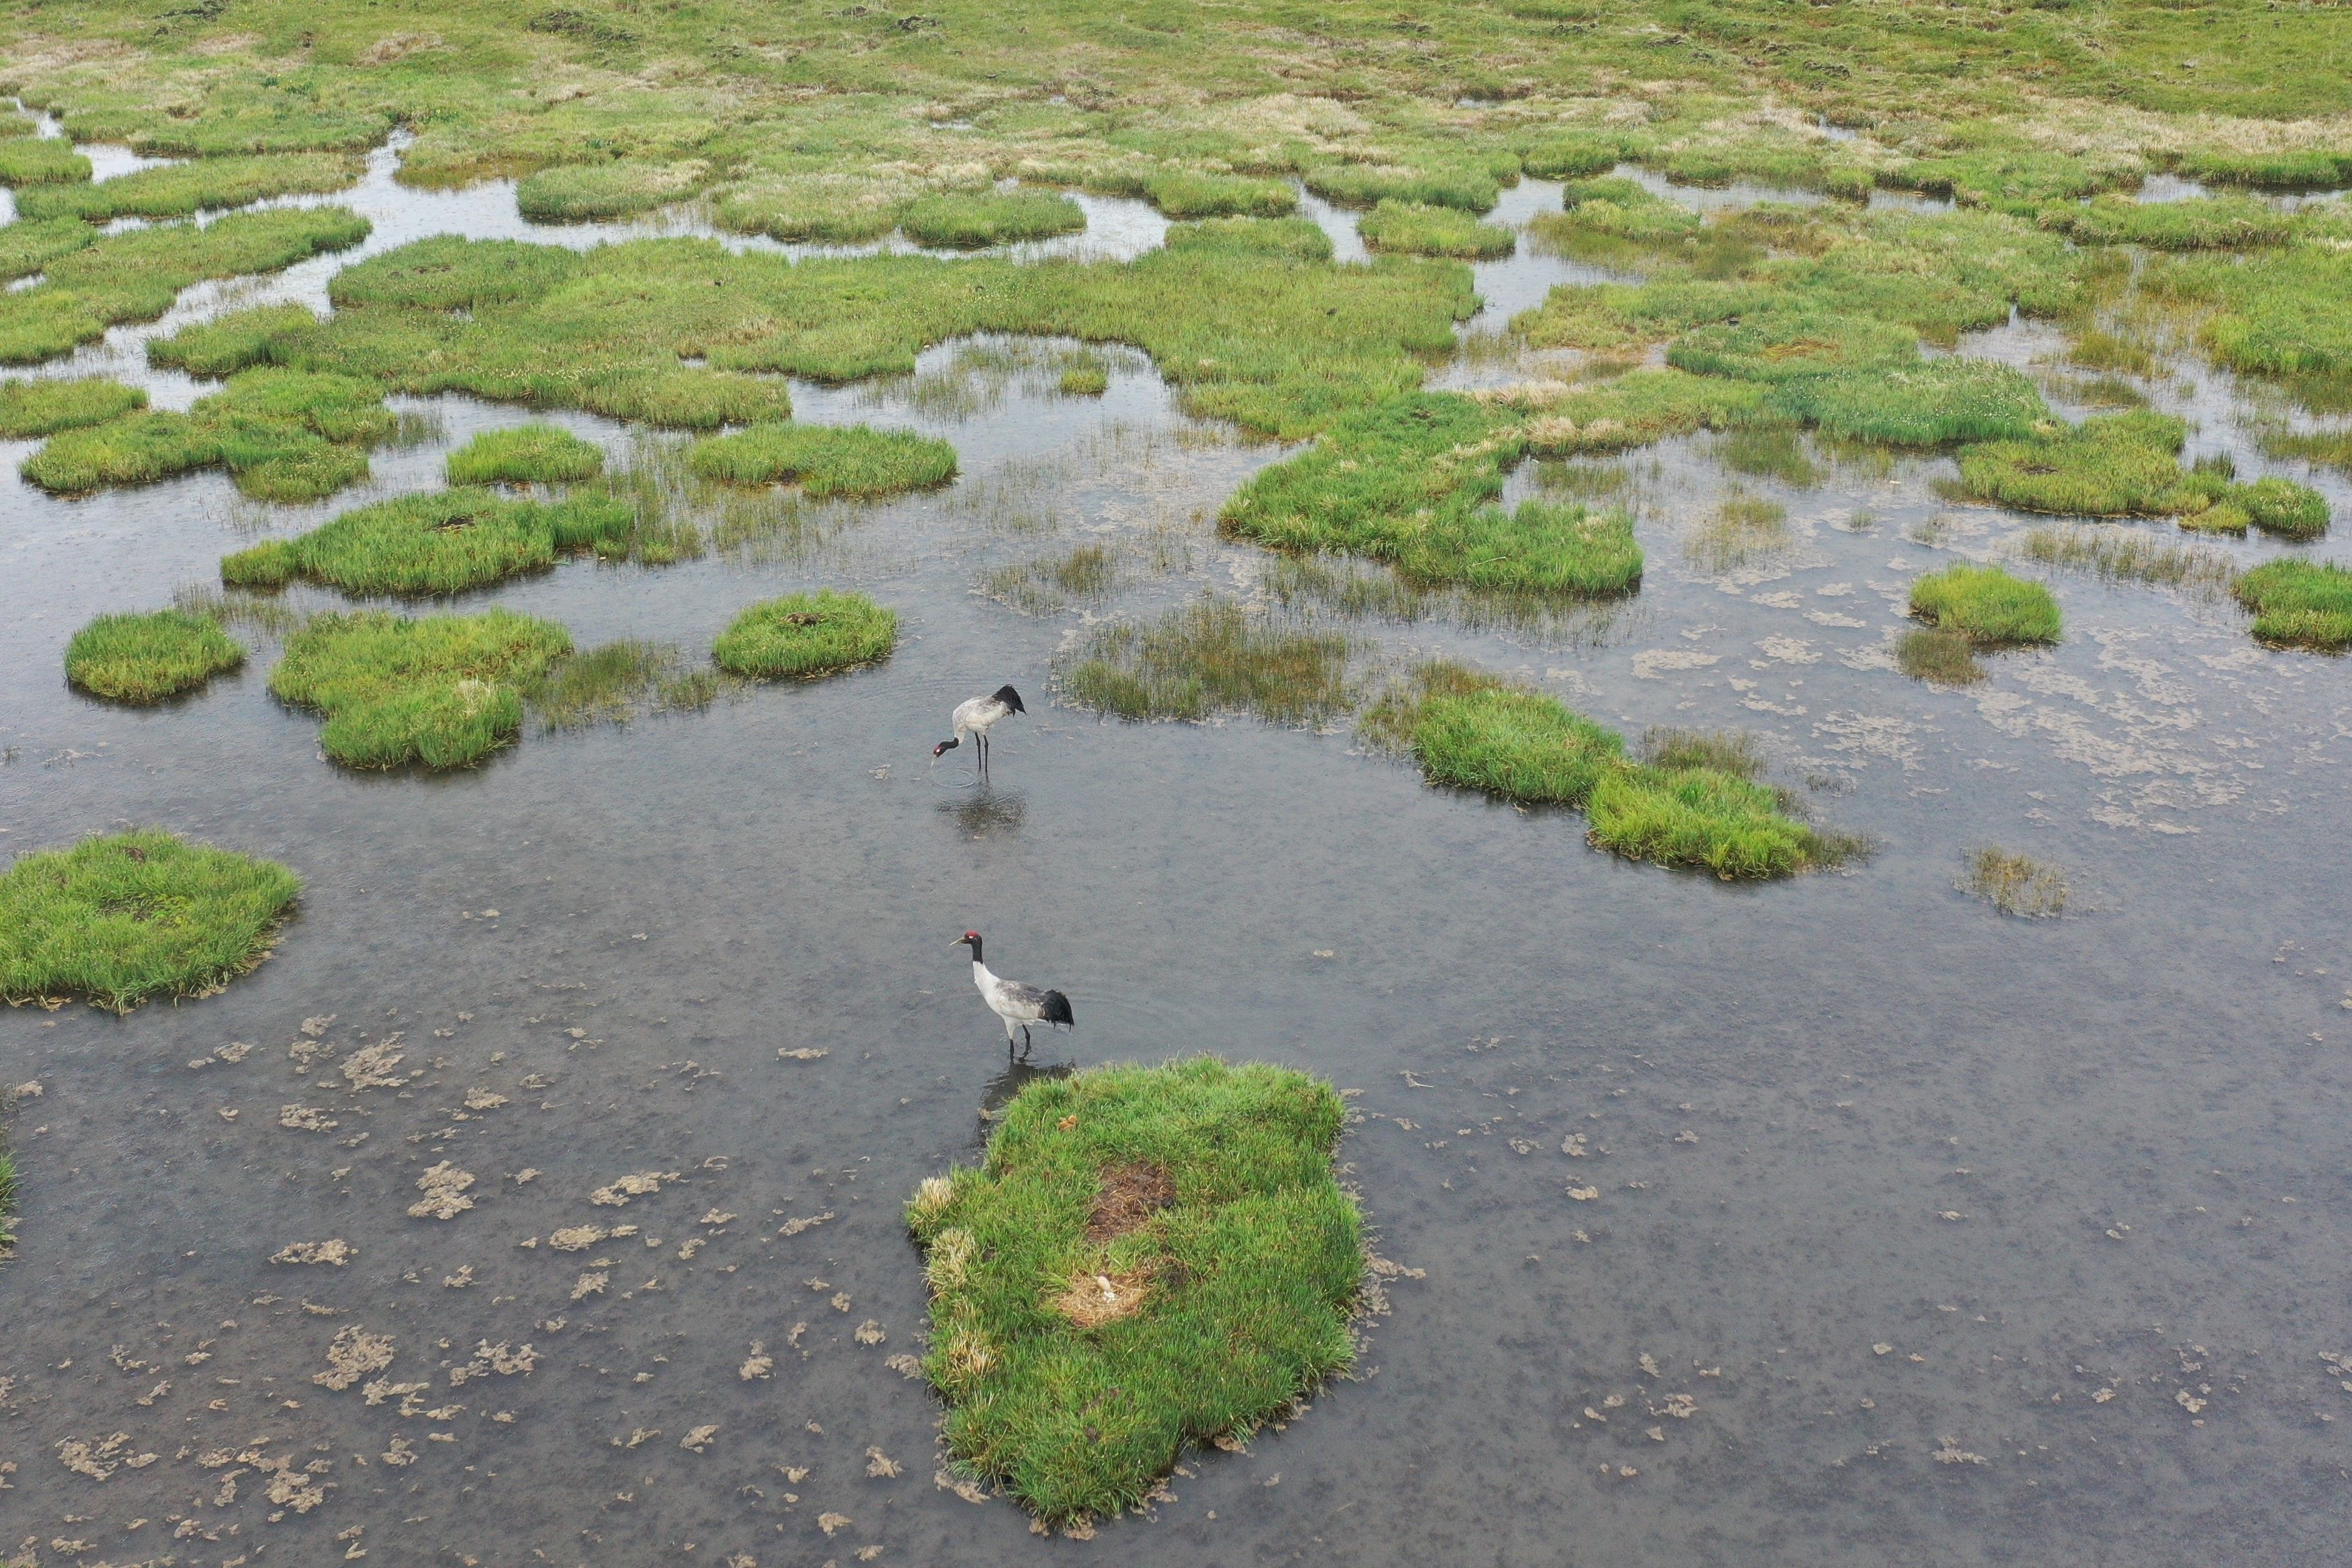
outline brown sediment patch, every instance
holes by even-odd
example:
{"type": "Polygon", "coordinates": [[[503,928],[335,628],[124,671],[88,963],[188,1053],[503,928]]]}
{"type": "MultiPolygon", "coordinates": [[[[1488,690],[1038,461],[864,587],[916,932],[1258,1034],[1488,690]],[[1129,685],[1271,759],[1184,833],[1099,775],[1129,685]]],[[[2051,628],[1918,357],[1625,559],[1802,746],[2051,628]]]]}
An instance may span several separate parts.
{"type": "Polygon", "coordinates": [[[303,1265],[322,1264],[343,1267],[357,1251],[340,1237],[320,1242],[290,1243],[271,1257],[271,1262],[303,1265]]]}
{"type": "Polygon", "coordinates": [[[1174,1188],[1165,1166],[1139,1162],[1107,1167],[1102,1171],[1100,1189],[1090,1210],[1086,1236],[1089,1245],[1105,1246],[1149,1223],[1158,1212],[1174,1205],[1174,1188]]]}
{"type": "Polygon", "coordinates": [[[425,1171],[415,1184],[425,1195],[406,1211],[413,1216],[447,1220],[474,1207],[474,1200],[464,1194],[476,1184],[473,1174],[458,1169],[446,1160],[425,1171]]]}
{"type": "Polygon", "coordinates": [[[394,1342],[390,1336],[372,1334],[354,1323],[339,1330],[328,1350],[329,1369],[313,1374],[311,1381],[316,1384],[339,1392],[348,1389],[354,1382],[387,1368],[394,1358],[394,1342]]]}
{"type": "Polygon", "coordinates": [[[1143,1266],[1114,1274],[1097,1272],[1075,1277],[1066,1289],[1050,1302],[1051,1308],[1080,1329],[1090,1330],[1132,1315],[1144,1306],[1156,1268],[1143,1266]]]}

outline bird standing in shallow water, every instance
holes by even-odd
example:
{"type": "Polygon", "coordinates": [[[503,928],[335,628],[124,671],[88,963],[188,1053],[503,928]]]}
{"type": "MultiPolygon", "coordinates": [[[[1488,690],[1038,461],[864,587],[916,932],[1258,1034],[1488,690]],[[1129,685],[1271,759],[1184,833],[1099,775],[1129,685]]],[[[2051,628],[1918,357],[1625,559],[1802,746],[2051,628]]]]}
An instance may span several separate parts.
{"type": "Polygon", "coordinates": [[[951,712],[952,736],[933,747],[935,760],[948,750],[959,747],[968,733],[975,739],[979,773],[984,777],[988,772],[989,731],[996,722],[1013,713],[1025,713],[1025,708],[1018,692],[1007,683],[987,696],[972,698],[958,705],[951,712]]]}
{"type": "Polygon", "coordinates": [[[982,937],[975,931],[969,931],[950,945],[965,945],[971,948],[974,983],[985,1002],[1005,1025],[1009,1057],[1016,1028],[1020,1031],[1022,1053],[1024,1057],[1030,1047],[1029,1031],[1033,1025],[1057,1025],[1075,1028],[1075,1022],[1068,998],[1059,990],[1047,990],[1001,978],[991,972],[982,960],[982,937]]]}

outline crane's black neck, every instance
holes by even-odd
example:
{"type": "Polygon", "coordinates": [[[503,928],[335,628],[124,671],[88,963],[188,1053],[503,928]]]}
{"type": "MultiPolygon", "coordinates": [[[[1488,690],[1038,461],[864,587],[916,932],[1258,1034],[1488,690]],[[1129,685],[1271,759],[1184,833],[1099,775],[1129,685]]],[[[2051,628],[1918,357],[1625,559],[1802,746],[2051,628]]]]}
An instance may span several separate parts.
{"type": "Polygon", "coordinates": [[[976,964],[982,963],[982,942],[981,937],[975,936],[971,938],[968,944],[971,950],[971,961],[976,964]]]}

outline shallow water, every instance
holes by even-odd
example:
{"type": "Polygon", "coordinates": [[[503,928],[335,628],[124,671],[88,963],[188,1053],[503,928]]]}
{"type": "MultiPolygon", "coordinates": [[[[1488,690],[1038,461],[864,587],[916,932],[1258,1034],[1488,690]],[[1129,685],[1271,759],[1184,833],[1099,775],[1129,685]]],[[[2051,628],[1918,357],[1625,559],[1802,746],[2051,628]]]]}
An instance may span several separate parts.
{"type": "MultiPolygon", "coordinates": [[[[0,573],[21,588],[0,643],[0,843],[29,850],[128,822],[159,824],[293,864],[307,894],[277,958],[217,997],[113,1019],[82,1007],[0,1016],[0,1084],[38,1082],[7,1129],[22,1175],[18,1253],[0,1273],[0,1547],[112,1560],[575,1563],[1032,1563],[1043,1550],[1007,1502],[973,1506],[932,1484],[935,1403],[884,1360],[919,1347],[923,1292],[897,1206],[920,1177],[972,1157],[1014,1079],[949,939],[977,926],[1003,972],[1070,992],[1080,1032],[1037,1042],[1036,1064],[1218,1051],[1302,1065],[1361,1093],[1344,1152],[1396,1279],[1360,1373],[1244,1455],[1193,1456],[1156,1514],[1051,1550],[1107,1563],[2325,1563],[2345,1537],[2347,1303],[2352,965],[2342,879],[2352,717],[2345,661],[2262,650],[2227,607],[2063,576],[2063,646],[1992,658],[1979,688],[1933,689],[1892,668],[1911,575],[2000,551],[2030,520],[1937,500],[1940,459],[1818,465],[1818,485],[1727,473],[1711,437],[1633,454],[1623,465],[1651,568],[1636,600],[1551,630],[1364,623],[1368,665],[1441,650],[1522,675],[1612,723],[1748,729],[1814,815],[1879,847],[1852,871],[1751,888],[1627,864],[1585,847],[1580,820],[1435,791],[1336,733],[1104,722],[1049,701],[1052,662],[1087,618],[1260,587],[1267,557],[1214,538],[1217,503],[1278,451],[1184,421],[1140,356],[1118,355],[1104,398],[1064,399],[996,340],[935,348],[912,378],[793,393],[801,418],[919,427],[955,442],[965,476],[948,491],[867,508],[806,508],[731,551],[660,571],[577,563],[468,599],[560,618],[582,646],[628,635],[701,650],[740,605],[806,585],[856,585],[898,607],[907,640],[884,667],[811,686],[754,689],[706,712],[525,740],[478,771],[436,778],[344,773],[263,689],[273,655],[163,710],[113,710],[63,688],[62,645],[94,613],[159,605],[243,542],[437,480],[445,450],[524,411],[438,397],[439,439],[376,455],[373,486],[301,510],[244,503],[217,473],[68,503],[14,479],[31,442],[0,445],[0,573]],[[980,591],[987,572],[1098,539],[1119,552],[1124,586],[1108,601],[1024,617],[980,591]],[[1995,842],[2063,865],[2080,901],[2063,921],[2009,920],[1955,889],[1964,854],[1995,842]],[[993,788],[927,754],[953,700],[1010,679],[1033,710],[998,741],[993,788]],[[1706,573],[1708,518],[1736,485],[1789,510],[1739,566],[1706,573]],[[315,1384],[339,1330],[394,1340],[383,1402],[315,1384]],[[273,1504],[247,1449],[320,1466],[316,1510],[273,1504]],[[445,1159],[475,1178],[470,1212],[411,1218],[419,1176],[445,1159]],[[346,1089],[336,1064],[397,1032],[407,1088],[346,1089]],[[59,1458],[121,1432],[131,1465],[96,1481],[59,1458]],[[471,1373],[475,1347],[530,1344],[533,1371],[471,1373]],[[291,1242],[355,1247],[345,1267],[270,1263],[291,1242]],[[590,1194],[637,1171],[677,1177],[618,1207],[590,1194]],[[562,1253],[548,1238],[586,1224],[638,1232],[562,1253]],[[332,1130],[281,1127],[286,1106],[320,1108],[332,1130]]],[[[444,229],[586,244],[596,232],[522,225],[509,187],[403,192],[384,164],[355,199],[379,223],[368,253],[444,229]]],[[[195,313],[322,292],[341,258],[192,293],[164,324],[114,332],[76,366],[143,377],[139,344],[195,313]]],[[[2188,371],[2205,440],[2246,449],[2226,381],[2188,371]]],[[[2030,363],[2056,341],[2020,325],[1966,347],[2030,363]]],[[[1480,269],[1490,302],[1535,288],[1539,258],[1480,269]]],[[[621,426],[563,414],[557,421],[626,454],[621,426]]],[[[145,376],[170,406],[204,388],[145,376]]]]}

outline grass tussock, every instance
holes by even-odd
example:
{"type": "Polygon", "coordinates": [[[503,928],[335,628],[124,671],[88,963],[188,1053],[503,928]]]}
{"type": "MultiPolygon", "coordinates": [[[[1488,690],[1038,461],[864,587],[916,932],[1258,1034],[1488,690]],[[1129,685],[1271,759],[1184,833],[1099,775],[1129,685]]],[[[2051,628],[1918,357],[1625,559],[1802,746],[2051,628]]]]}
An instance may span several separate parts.
{"type": "Polygon", "coordinates": [[[1056,389],[1065,396],[1099,397],[1108,391],[1110,374],[1109,366],[1101,355],[1086,351],[1071,356],[1064,363],[1056,381],[1056,389]]]}
{"type": "Polygon", "coordinates": [[[29,364],[67,354],[80,343],[98,340],[111,324],[152,321],[166,313],[182,290],[199,281],[279,270],[311,256],[348,248],[367,237],[370,224],[345,209],[330,207],[237,212],[204,226],[177,222],[97,236],[85,245],[47,258],[37,286],[0,295],[0,363],[29,364]]]}
{"type": "Polygon", "coordinates": [[[904,234],[917,244],[963,248],[977,248],[1079,232],[1087,226],[1083,209],[1066,195],[1052,192],[1022,189],[980,193],[945,193],[919,198],[908,205],[899,221],[904,234]]]}
{"type": "Polygon", "coordinates": [[[1980,646],[2053,644],[2060,639],[2062,616],[2057,601],[2044,584],[2015,577],[1998,566],[1958,563],[1914,579],[1909,598],[1910,613],[1942,629],[1958,634],[1980,646]]]}
{"type": "Polygon", "coordinates": [[[2119,195],[2103,195],[2078,207],[2050,209],[2042,216],[2042,226],[2062,229],[2079,244],[2143,246],[2160,250],[2244,250],[2284,243],[2290,235],[2290,215],[2255,196],[2230,194],[2173,202],[2145,202],[2119,195]]]}
{"type": "Polygon", "coordinates": [[[85,184],[90,180],[92,166],[88,158],[75,151],[70,142],[62,138],[14,137],[0,141],[0,184],[16,189],[20,203],[43,186],[85,184]]]}
{"type": "Polygon", "coordinates": [[[382,769],[415,763],[434,770],[472,765],[510,740],[521,726],[523,693],[572,649],[568,633],[552,623],[495,608],[479,616],[406,618],[374,610],[315,616],[287,639],[284,654],[268,679],[272,693],[290,705],[317,710],[326,718],[319,741],[328,756],[347,767],[382,769]]]}
{"type": "MultiPolygon", "coordinates": [[[[1826,472],[1809,456],[1801,432],[1779,426],[1737,429],[1726,436],[1717,447],[1715,455],[1726,469],[1752,477],[1770,479],[1796,489],[1810,489],[1821,483],[1826,472]]],[[[1538,471],[1538,483],[1548,487],[1554,482],[1538,471]]]]}
{"type": "Polygon", "coordinates": [[[1260,218],[1236,216],[1171,225],[1166,242],[1169,250],[1230,258],[1253,256],[1293,262],[1328,262],[1335,251],[1328,234],[1318,224],[1305,218],[1260,218]]]}
{"type": "Polygon", "coordinates": [[[107,700],[134,704],[151,704],[202,686],[215,675],[241,666],[248,650],[226,635],[215,620],[175,608],[146,613],[122,613],[100,616],[79,630],[68,643],[65,657],[66,678],[73,686],[107,700]]]}
{"type": "Polygon", "coordinates": [[[1583,809],[1591,843],[1631,858],[1709,870],[1726,879],[1771,879],[1836,863],[1859,850],[1857,843],[1822,834],[1791,815],[1787,795],[1755,781],[1764,759],[1746,737],[1685,731],[1653,731],[1646,763],[1628,759],[1621,735],[1570,710],[1558,700],[1448,661],[1422,665],[1367,709],[1360,731],[1371,744],[1411,752],[1432,783],[1478,791],[1518,803],[1583,809]]]}
{"type": "Polygon", "coordinates": [[[721,669],[747,679],[803,679],[824,676],[887,658],[897,642],[897,614],[862,595],[822,590],[815,594],[793,595],[749,606],[738,615],[713,646],[713,658],[721,669]]]}
{"type": "Polygon", "coordinates": [[[572,223],[603,221],[632,216],[691,197],[709,181],[711,165],[700,159],[651,164],[634,161],[563,164],[539,171],[523,179],[517,187],[518,207],[525,218],[538,223],[572,223]]]}
{"type": "Polygon", "coordinates": [[[302,153],[286,155],[210,158],[146,168],[97,184],[53,184],[22,192],[16,199],[21,216],[37,219],[69,216],[98,224],[126,216],[175,219],[203,211],[235,208],[271,196],[331,192],[351,186],[363,171],[362,159],[338,154],[302,153]]]}
{"type": "Polygon", "coordinates": [[[2064,913],[2072,890],[2061,869],[2019,853],[1989,846],[1970,856],[1958,887],[2010,915],[2029,918],[2052,918],[2064,913]]]}
{"type": "Polygon", "coordinates": [[[1697,569],[1714,575],[1737,571],[1785,551],[1791,543],[1785,506],[1776,500],[1746,493],[1733,493],[1691,529],[1684,542],[1685,558],[1697,569]]]}
{"type": "Polygon", "coordinates": [[[943,1440],[959,1468],[1002,1485],[1043,1521],[1076,1525],[1138,1505],[1192,1445],[1244,1438],[1350,1363],[1349,1327],[1364,1268],[1360,1213],[1337,1179],[1334,1158],[1346,1111],[1330,1085],[1291,1069],[1199,1057],[1155,1067],[1116,1065],[1034,1081],[1008,1105],[982,1163],[925,1181],[906,1209],[932,1299],[924,1373],[948,1405],[943,1440]]]}
{"type": "Polygon", "coordinates": [[[2331,563],[2277,559],[2252,569],[2238,579],[2233,592],[2241,604],[2256,615],[2252,630],[2256,638],[2270,644],[2339,652],[2352,647],[2352,570],[2331,563]]]}
{"type": "Polygon", "coordinates": [[[234,377],[223,391],[198,401],[188,413],[138,411],[101,424],[60,431],[19,466],[24,478],[52,492],[79,494],[100,489],[151,483],[205,468],[226,467],[240,491],[257,500],[295,502],[318,500],[368,474],[367,447],[393,437],[398,425],[375,384],[348,376],[259,368],[234,377]]]}
{"type": "Polygon", "coordinates": [[[1171,611],[1152,624],[1111,624],[1093,630],[1063,680],[1074,702],[1126,719],[1202,721],[1223,710],[1239,710],[1278,723],[1320,724],[1348,711],[1352,700],[1347,679],[1351,644],[1343,635],[1279,628],[1227,600],[1209,599],[1171,611]]]}
{"type": "Polygon", "coordinates": [[[1932,447],[1964,442],[2030,438],[2055,423],[2037,386],[2021,372],[1997,363],[1955,355],[1865,374],[1822,375],[1797,379],[1775,390],[1773,408],[1836,437],[1907,447],[1932,447]]]}
{"type": "Polygon", "coordinates": [[[1148,179],[1143,195],[1166,216],[1181,221],[1218,217],[1277,218],[1292,214],[1297,205],[1295,189],[1286,181],[1216,174],[1181,170],[1162,170],[1148,179]]]}
{"type": "Polygon", "coordinates": [[[1109,548],[1100,543],[1086,543],[1056,555],[1042,557],[992,570],[986,578],[987,593],[1027,614],[1045,614],[1062,609],[1073,601],[1100,600],[1115,589],[1118,574],[1117,559],[1109,548]]]}
{"type": "Polygon", "coordinates": [[[0,383],[0,437],[13,439],[43,437],[65,430],[106,423],[146,405],[147,393],[106,378],[11,380],[0,383]]]}
{"type": "Polygon", "coordinates": [[[141,830],[85,839],[69,849],[23,855],[0,879],[0,1000],[52,1005],[75,994],[116,1013],[127,1013],[152,995],[201,996],[214,994],[265,958],[301,886],[292,870],[273,862],[189,842],[163,831],[141,830]]]}
{"type": "Polygon", "coordinates": [[[1384,199],[1360,221],[1359,232],[1366,246],[1376,252],[1448,258],[1463,260],[1493,260],[1510,256],[1516,248],[1517,236],[1506,226],[1478,221],[1475,216],[1457,208],[1384,199]]]}
{"type": "Polygon", "coordinates": [[[2326,500],[2313,489],[2275,476],[2241,484],[2225,464],[2203,463],[2183,468],[2178,456],[2186,435],[2185,424],[2176,417],[2144,410],[2097,416],[2027,439],[1990,441],[1959,452],[1960,489],[1967,494],[2030,511],[2096,516],[2174,516],[2190,530],[2243,534],[2251,526],[2289,539],[2309,539],[2325,532],[2331,520],[2326,500]]]}
{"type": "Polygon", "coordinates": [[[1963,688],[1981,682],[1988,673],[1977,657],[1977,643],[1962,633],[1939,627],[1925,627],[1908,631],[1898,640],[1895,650],[1897,668],[1907,677],[1934,684],[1963,688]]]}
{"type": "Polygon", "coordinates": [[[295,539],[268,541],[222,559],[222,583],[230,587],[275,590],[299,577],[325,584],[354,595],[446,595],[483,586],[520,574],[547,569],[561,554],[585,550],[625,554],[635,515],[627,504],[606,496],[582,493],[553,503],[505,499],[487,489],[464,488],[394,499],[361,507],[295,539]]]}
{"type": "Polygon", "coordinates": [[[768,423],[731,435],[701,439],[688,448],[686,462],[696,476],[739,484],[797,483],[809,498],[869,498],[942,485],[958,472],[956,451],[949,442],[908,432],[877,430],[865,426],[840,426],[768,423]]]}
{"type": "Polygon", "coordinates": [[[2049,524],[2029,532],[2021,547],[2024,558],[2040,563],[2091,574],[2111,583],[2134,582],[2212,593],[2229,590],[2239,574],[2230,557],[2209,548],[2161,541],[2140,531],[2115,528],[2049,524]]]}
{"type": "Polygon", "coordinates": [[[557,426],[535,423],[504,429],[484,431],[447,456],[445,474],[451,485],[467,486],[497,483],[555,483],[589,479],[602,471],[604,458],[601,447],[557,426]]]}

